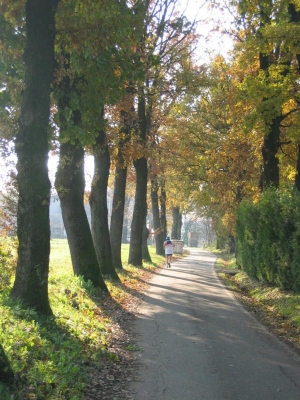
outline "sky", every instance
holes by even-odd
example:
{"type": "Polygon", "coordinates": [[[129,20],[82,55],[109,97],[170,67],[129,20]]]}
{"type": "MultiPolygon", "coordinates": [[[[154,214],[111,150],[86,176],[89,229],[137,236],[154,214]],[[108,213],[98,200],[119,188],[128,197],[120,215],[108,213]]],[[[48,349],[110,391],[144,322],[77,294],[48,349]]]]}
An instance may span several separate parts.
{"type": "Polygon", "coordinates": [[[229,27],[232,19],[231,15],[223,7],[223,12],[214,7],[212,8],[208,1],[202,0],[183,0],[182,5],[183,9],[186,9],[185,13],[188,19],[192,21],[196,18],[198,22],[197,31],[200,36],[199,42],[197,48],[197,54],[200,60],[207,62],[210,58],[210,53],[217,53],[225,56],[232,49],[232,42],[228,36],[223,35],[212,28],[220,25],[220,20],[222,24],[229,27]]]}

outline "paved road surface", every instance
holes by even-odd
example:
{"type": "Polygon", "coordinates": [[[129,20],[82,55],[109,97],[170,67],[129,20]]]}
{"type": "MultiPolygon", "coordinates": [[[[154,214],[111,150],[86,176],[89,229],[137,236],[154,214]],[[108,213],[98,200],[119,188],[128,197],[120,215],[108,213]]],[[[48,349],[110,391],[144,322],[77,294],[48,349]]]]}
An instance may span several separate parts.
{"type": "Polygon", "coordinates": [[[139,315],[135,327],[138,343],[143,350],[140,354],[140,364],[130,391],[135,400],[267,400],[271,399],[300,400],[300,359],[292,350],[270,334],[254,317],[240,306],[232,295],[217,278],[213,268],[215,257],[208,252],[193,249],[190,256],[173,263],[171,269],[161,269],[150,283],[150,287],[139,310],[139,315]]]}

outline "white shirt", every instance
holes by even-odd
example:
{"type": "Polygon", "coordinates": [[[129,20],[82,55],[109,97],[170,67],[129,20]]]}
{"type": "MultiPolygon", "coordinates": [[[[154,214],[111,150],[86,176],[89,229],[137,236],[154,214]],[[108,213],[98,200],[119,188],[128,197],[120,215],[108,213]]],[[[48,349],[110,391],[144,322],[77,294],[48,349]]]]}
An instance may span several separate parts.
{"type": "Polygon", "coordinates": [[[174,245],[172,241],[168,240],[169,241],[165,241],[164,244],[165,251],[165,255],[168,255],[173,254],[173,249],[174,245]]]}

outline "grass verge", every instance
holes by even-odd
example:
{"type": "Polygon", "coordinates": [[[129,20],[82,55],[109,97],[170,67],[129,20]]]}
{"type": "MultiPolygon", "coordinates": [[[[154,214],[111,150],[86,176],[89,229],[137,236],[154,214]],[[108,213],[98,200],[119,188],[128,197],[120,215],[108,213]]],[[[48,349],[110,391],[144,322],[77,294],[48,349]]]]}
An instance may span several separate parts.
{"type": "MultiPolygon", "coordinates": [[[[122,245],[122,255],[124,262],[124,269],[117,271],[122,283],[105,280],[109,289],[109,294],[97,290],[89,282],[85,282],[79,277],[74,277],[67,240],[57,239],[51,241],[49,285],[49,297],[54,316],[50,318],[41,317],[33,310],[25,308],[20,304],[10,301],[11,282],[5,266],[0,263],[0,276],[4,276],[4,281],[0,283],[0,341],[9,359],[16,378],[13,388],[0,383],[0,400],[35,399],[72,400],[95,399],[107,390],[115,390],[115,398],[126,399],[126,392],[122,393],[122,380],[126,374],[126,359],[134,351],[138,351],[136,346],[124,332],[128,327],[129,318],[134,314],[138,302],[156,268],[164,264],[164,257],[156,255],[154,247],[148,246],[153,263],[144,263],[142,267],[134,267],[126,262],[129,245],[122,245]],[[112,375],[108,369],[111,363],[115,364],[112,375]],[[98,375],[102,373],[104,377],[102,382],[98,375]]],[[[4,248],[0,249],[3,253],[3,260],[11,256],[10,277],[14,277],[15,259],[13,252],[13,244],[5,244],[12,249],[4,248]]]]}
{"type": "Polygon", "coordinates": [[[217,258],[216,265],[216,270],[219,276],[228,287],[248,309],[256,315],[258,319],[268,327],[273,333],[286,342],[294,347],[300,353],[300,293],[281,290],[280,288],[264,284],[259,281],[251,279],[243,272],[237,268],[234,256],[216,251],[217,258]]]}

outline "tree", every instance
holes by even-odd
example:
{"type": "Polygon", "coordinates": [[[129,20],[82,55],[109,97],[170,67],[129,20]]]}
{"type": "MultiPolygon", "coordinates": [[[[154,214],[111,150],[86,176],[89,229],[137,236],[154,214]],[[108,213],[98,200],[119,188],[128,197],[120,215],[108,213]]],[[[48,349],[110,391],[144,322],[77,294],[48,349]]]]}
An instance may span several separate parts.
{"type": "Polygon", "coordinates": [[[60,160],[56,176],[55,185],[60,199],[64,224],[66,230],[71,256],[74,274],[83,277],[86,281],[90,280],[94,286],[107,290],[106,285],[102,277],[97,257],[94,246],[87,216],[84,207],[84,189],[85,185],[84,178],[84,150],[78,141],[73,144],[69,141],[60,145],[60,160]]]}
{"type": "Polygon", "coordinates": [[[252,137],[255,141],[258,135],[252,135],[251,139],[246,137],[242,129],[242,122],[241,106],[236,105],[236,92],[235,79],[240,79],[240,71],[225,62],[221,57],[217,57],[209,67],[194,64],[191,60],[182,70],[180,80],[186,84],[186,89],[178,101],[171,108],[165,123],[161,126],[161,155],[168,151],[168,157],[172,157],[172,165],[166,164],[167,188],[169,195],[169,204],[176,212],[173,219],[174,226],[172,237],[177,234],[177,224],[178,206],[184,213],[193,211],[204,217],[224,220],[228,228],[228,233],[234,234],[234,224],[236,207],[244,196],[254,194],[252,188],[257,186],[259,178],[259,170],[254,164],[259,162],[257,156],[258,148],[251,144],[252,137]],[[177,190],[180,181],[180,191],[177,190]]]}
{"type": "Polygon", "coordinates": [[[144,67],[145,79],[143,85],[139,85],[137,90],[138,104],[139,133],[140,157],[134,161],[137,176],[136,195],[135,209],[132,223],[129,262],[139,266],[142,262],[141,255],[141,243],[143,224],[142,220],[145,216],[147,185],[144,184],[143,179],[148,179],[148,167],[147,162],[151,145],[155,142],[151,139],[157,132],[160,124],[155,122],[154,116],[157,109],[161,110],[161,116],[165,112],[176,90],[172,84],[173,74],[178,66],[178,61],[181,55],[181,51],[186,48],[188,40],[192,38],[193,27],[182,15],[178,16],[174,11],[177,5],[177,0],[158,0],[153,2],[146,1],[140,11],[140,18],[144,21],[143,26],[144,30],[139,41],[137,53],[144,67]]]}
{"type": "Polygon", "coordinates": [[[55,12],[60,0],[27,0],[25,5],[26,11],[26,45],[24,57],[25,67],[24,88],[22,100],[19,130],[16,141],[18,180],[19,197],[18,206],[18,235],[19,243],[16,276],[12,292],[13,298],[21,300],[38,311],[45,314],[52,314],[48,296],[48,282],[50,243],[49,207],[50,189],[47,166],[48,152],[48,131],[50,107],[50,87],[54,64],[55,12]]]}
{"type": "MultiPolygon", "coordinates": [[[[118,147],[115,171],[114,191],[110,230],[110,240],[111,244],[113,261],[115,268],[119,269],[122,268],[121,253],[121,247],[124,222],[124,214],[126,199],[126,189],[127,167],[129,161],[126,156],[126,149],[129,144],[131,133],[134,127],[136,117],[133,103],[134,99],[133,94],[133,89],[131,84],[129,84],[126,94],[121,102],[120,119],[120,135],[117,146],[118,147]]],[[[127,240],[127,233],[126,235],[126,242],[127,240]]]]}
{"type": "MultiPolygon", "coordinates": [[[[118,276],[114,268],[109,234],[108,221],[107,198],[107,190],[110,167],[110,157],[105,130],[105,125],[103,120],[102,127],[99,128],[99,133],[93,146],[94,162],[94,174],[90,196],[90,200],[92,223],[92,233],[98,260],[102,274],[106,275],[115,280],[119,280],[118,276]]],[[[122,229],[119,233],[122,234],[122,229]]]]}
{"type": "MultiPolygon", "coordinates": [[[[133,161],[136,173],[136,187],[134,209],[131,227],[130,246],[128,263],[136,266],[142,266],[142,240],[147,208],[147,182],[148,176],[147,163],[147,159],[142,151],[142,156],[139,158],[133,161]]],[[[139,88],[138,110],[139,132],[139,140],[137,144],[143,149],[146,143],[146,135],[147,135],[145,100],[143,88],[139,88]]]]}
{"type": "Polygon", "coordinates": [[[239,22],[237,30],[240,43],[236,48],[236,53],[239,63],[248,63],[251,57],[252,63],[252,71],[245,76],[241,87],[248,101],[248,108],[249,112],[245,113],[245,119],[249,128],[259,130],[263,137],[263,142],[261,147],[262,155],[262,174],[259,188],[263,190],[271,186],[278,188],[280,184],[280,179],[284,179],[281,169],[280,163],[284,162],[284,155],[295,155],[295,150],[291,151],[290,143],[300,143],[294,129],[299,112],[299,90],[298,86],[299,68],[298,48],[299,42],[297,34],[299,30],[299,16],[294,5],[283,2],[275,3],[271,1],[259,3],[253,7],[247,2],[239,1],[237,7],[239,22]]]}
{"type": "MultiPolygon", "coordinates": [[[[142,235],[143,235],[142,240],[142,259],[150,263],[152,262],[151,256],[148,247],[148,240],[150,231],[149,230],[147,227],[146,222],[146,215],[142,235]]],[[[146,213],[147,215],[147,209],[146,207],[146,213]]]]}
{"type": "Polygon", "coordinates": [[[182,214],[180,211],[180,207],[178,206],[173,206],[172,209],[173,222],[172,227],[172,231],[171,235],[172,239],[176,239],[180,240],[181,238],[182,219],[182,214]]]}
{"type": "MultiPolygon", "coordinates": [[[[92,230],[95,250],[103,273],[118,280],[112,261],[107,216],[107,185],[110,166],[109,138],[104,128],[103,109],[117,103],[124,93],[124,81],[130,60],[126,55],[127,48],[125,44],[124,33],[127,40],[132,30],[130,23],[131,12],[124,2],[111,3],[107,1],[96,4],[89,0],[83,9],[81,2],[72,3],[66,3],[64,13],[71,9],[76,9],[76,30],[73,29],[74,20],[62,21],[61,27],[63,34],[59,39],[60,47],[64,49],[63,53],[57,55],[58,63],[56,96],[59,107],[62,148],[65,141],[84,147],[94,154],[95,169],[90,201],[92,216],[92,230]],[[67,96],[64,108],[60,107],[60,100],[67,96]],[[118,18],[123,14],[125,18],[121,25],[118,18]],[[74,122],[78,113],[80,114],[80,121],[74,122]],[[61,83],[65,80],[69,81],[67,87],[61,83]]],[[[70,182],[75,170],[68,170],[70,182]]],[[[69,145],[69,152],[73,149],[76,153],[76,148],[69,145]]],[[[83,199],[81,195],[80,206],[83,210],[83,199]]],[[[62,194],[64,188],[58,183],[62,194]]],[[[77,190],[68,186],[68,190],[77,190]]],[[[77,217],[74,213],[74,224],[77,217]]],[[[66,208],[72,204],[67,202],[66,208]]],[[[64,160],[60,165],[66,165],[64,160]]],[[[83,257],[80,262],[85,262],[83,257]]],[[[78,250],[81,246],[75,246],[78,250]]]]}
{"type": "Polygon", "coordinates": [[[84,205],[84,191],[85,187],[84,170],[84,150],[82,142],[78,137],[78,132],[82,132],[82,116],[79,103],[76,101],[80,93],[79,84],[81,77],[75,75],[73,78],[69,76],[70,70],[71,56],[65,53],[61,53],[62,63],[59,67],[62,71],[60,80],[56,82],[57,107],[59,116],[58,120],[60,128],[60,142],[59,163],[55,179],[55,186],[60,200],[63,220],[67,234],[74,274],[83,277],[86,281],[90,280],[94,286],[107,290],[105,282],[101,274],[89,224],[84,205]]]}
{"type": "Polygon", "coordinates": [[[156,254],[163,255],[165,254],[163,246],[164,241],[167,234],[166,208],[166,201],[165,180],[161,175],[160,179],[156,174],[151,180],[151,199],[153,218],[153,225],[155,238],[156,250],[156,254]]]}

